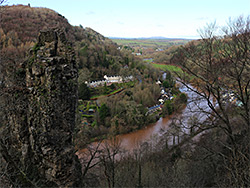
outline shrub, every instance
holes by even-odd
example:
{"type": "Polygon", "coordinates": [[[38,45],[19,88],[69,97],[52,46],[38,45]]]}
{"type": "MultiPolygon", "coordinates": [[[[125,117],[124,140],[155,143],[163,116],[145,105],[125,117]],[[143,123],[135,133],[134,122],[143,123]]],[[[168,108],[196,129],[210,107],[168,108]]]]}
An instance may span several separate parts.
{"type": "Polygon", "coordinates": [[[186,94],[182,93],[181,93],[179,97],[182,103],[186,103],[187,102],[187,98],[186,94]]]}
{"type": "Polygon", "coordinates": [[[88,87],[85,83],[81,83],[83,84],[80,84],[78,92],[79,94],[79,99],[86,100],[90,99],[90,91],[88,87]]]}

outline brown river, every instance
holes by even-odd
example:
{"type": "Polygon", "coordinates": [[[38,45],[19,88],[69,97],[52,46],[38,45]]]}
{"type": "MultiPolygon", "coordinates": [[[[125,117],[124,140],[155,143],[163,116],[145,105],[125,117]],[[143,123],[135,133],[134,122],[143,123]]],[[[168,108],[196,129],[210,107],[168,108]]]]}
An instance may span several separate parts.
{"type": "MultiPolygon", "coordinates": [[[[144,143],[148,143],[152,142],[157,143],[164,138],[164,140],[168,134],[168,145],[172,145],[177,142],[181,140],[183,135],[188,134],[190,130],[188,125],[191,120],[195,120],[201,122],[205,120],[208,117],[206,112],[210,112],[207,106],[207,102],[201,99],[195,92],[191,90],[186,88],[184,85],[180,87],[181,92],[186,93],[188,97],[188,101],[186,107],[179,112],[172,115],[164,118],[160,118],[156,123],[151,124],[147,126],[142,129],[126,134],[116,136],[116,140],[118,140],[120,147],[128,152],[131,152],[138,148],[138,146],[144,143]],[[171,128],[171,124],[178,124],[180,128],[178,135],[178,141],[176,135],[171,128]],[[205,112],[201,113],[201,108],[205,112]],[[172,131],[169,135],[168,133],[172,131]]],[[[87,149],[82,149],[77,152],[78,158],[82,158],[87,149]]],[[[90,147],[96,147],[99,143],[92,143],[90,147]]],[[[110,143],[109,139],[102,142],[105,143],[110,143]]],[[[193,89],[195,88],[188,85],[193,89]]]]}

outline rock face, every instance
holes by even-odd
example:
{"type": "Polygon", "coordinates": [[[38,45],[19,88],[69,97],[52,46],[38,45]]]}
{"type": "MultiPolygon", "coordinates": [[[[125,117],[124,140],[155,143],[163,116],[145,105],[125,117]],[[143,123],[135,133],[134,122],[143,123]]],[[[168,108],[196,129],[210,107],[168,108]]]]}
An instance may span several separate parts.
{"type": "Polygon", "coordinates": [[[28,61],[21,66],[20,76],[23,81],[21,90],[11,89],[13,87],[6,87],[6,97],[10,97],[8,102],[14,109],[6,112],[5,120],[9,128],[5,130],[5,134],[10,134],[9,138],[2,140],[0,150],[8,164],[12,161],[25,173],[25,177],[18,171],[21,182],[23,180],[25,186],[53,186],[66,187],[79,186],[81,172],[79,163],[75,153],[72,141],[72,137],[75,124],[75,113],[77,102],[77,69],[74,52],[69,44],[66,40],[64,33],[59,30],[42,31],[39,36],[38,42],[31,51],[31,56],[28,61]],[[18,111],[19,106],[13,107],[15,105],[22,105],[18,111]],[[12,98],[16,95],[16,99],[12,98]]]}

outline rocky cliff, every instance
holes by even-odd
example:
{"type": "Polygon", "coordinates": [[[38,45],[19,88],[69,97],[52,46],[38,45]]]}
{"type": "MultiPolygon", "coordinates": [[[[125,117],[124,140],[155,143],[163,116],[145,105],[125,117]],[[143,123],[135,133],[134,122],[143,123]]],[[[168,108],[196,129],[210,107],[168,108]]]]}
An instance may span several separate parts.
{"type": "Polygon", "coordinates": [[[30,58],[24,63],[18,65],[18,68],[4,72],[5,76],[1,84],[1,101],[4,108],[0,133],[1,134],[0,151],[6,164],[8,164],[8,171],[13,171],[13,177],[8,181],[13,181],[23,186],[53,186],[64,187],[79,186],[81,172],[79,163],[75,153],[72,141],[72,137],[75,124],[75,111],[77,103],[77,68],[74,51],[71,46],[67,41],[63,32],[55,29],[56,30],[44,31],[39,34],[38,42],[33,48],[30,53],[30,58]],[[14,75],[12,80],[8,79],[8,75],[14,75]]]}

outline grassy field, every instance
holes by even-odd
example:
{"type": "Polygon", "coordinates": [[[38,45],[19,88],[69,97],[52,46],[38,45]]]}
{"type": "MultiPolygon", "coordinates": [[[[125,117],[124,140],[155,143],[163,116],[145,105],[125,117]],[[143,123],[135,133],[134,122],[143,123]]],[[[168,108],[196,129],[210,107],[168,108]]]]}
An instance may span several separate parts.
{"type": "Polygon", "coordinates": [[[111,40],[119,45],[134,47],[140,47],[157,48],[161,48],[165,49],[171,47],[169,46],[177,45],[181,45],[185,44],[191,40],[183,39],[111,39],[111,40]]]}
{"type": "Polygon", "coordinates": [[[157,68],[159,68],[164,71],[168,70],[168,71],[172,72],[183,73],[182,69],[176,66],[172,65],[158,64],[151,63],[153,64],[151,65],[157,68]]]}
{"type": "MultiPolygon", "coordinates": [[[[184,76],[184,74],[183,70],[179,67],[172,65],[158,64],[152,63],[152,67],[153,66],[157,68],[159,68],[164,71],[168,70],[169,71],[173,73],[176,73],[178,75],[184,76]]],[[[185,74],[185,79],[190,80],[191,80],[195,77],[194,76],[188,75],[186,72],[185,74]]]]}
{"type": "Polygon", "coordinates": [[[123,90],[124,90],[124,88],[120,88],[116,90],[111,92],[112,93],[106,94],[96,95],[91,97],[90,99],[92,100],[95,99],[102,97],[104,97],[112,95],[117,93],[123,90]]]}

